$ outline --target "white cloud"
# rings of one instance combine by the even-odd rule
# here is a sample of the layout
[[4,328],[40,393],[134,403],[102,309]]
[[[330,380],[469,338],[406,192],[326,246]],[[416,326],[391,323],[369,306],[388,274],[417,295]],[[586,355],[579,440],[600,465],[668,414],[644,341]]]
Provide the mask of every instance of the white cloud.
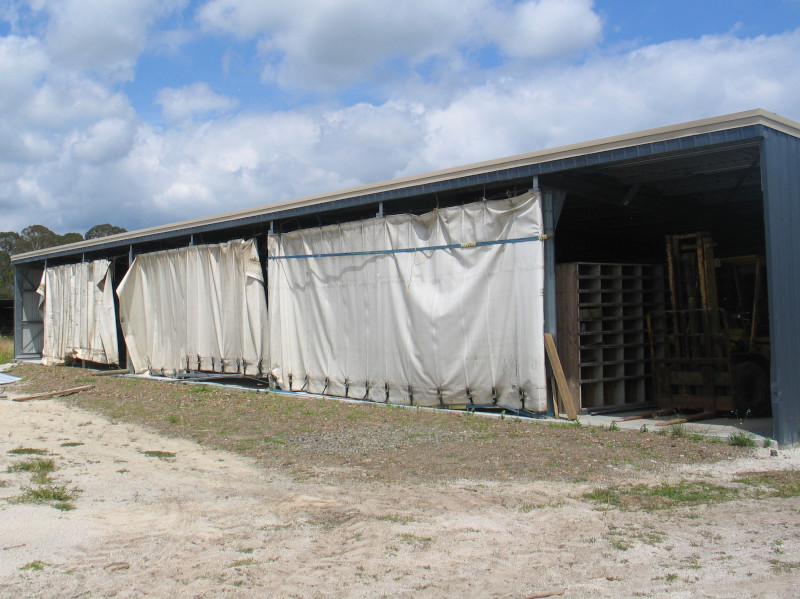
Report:
[[197,115],[204,115],[210,113],[225,113],[236,107],[238,103],[237,99],[215,94],[206,82],[200,82],[180,88],[166,88],[159,91],[156,98],[155,103],[161,105],[164,116],[168,121],[179,121]]
[[113,117],[123,117],[135,120],[136,116],[133,112],[126,96],[119,92],[113,92],[107,87],[78,73],[68,71],[49,74],[27,100],[26,104],[19,107],[19,113],[25,117],[29,126],[45,127],[52,131],[59,131],[72,128],[77,124],[87,126],[104,118]]
[[20,106],[25,104],[35,92],[37,83],[49,67],[50,62],[44,49],[38,40],[32,37],[11,36],[0,38],[0,104],[0,114],[17,111]]
[[120,118],[112,118],[100,121],[94,124],[86,131],[80,134],[77,140],[72,144],[72,154],[77,160],[94,163],[102,163],[118,159],[127,155],[132,147],[136,130],[135,124],[129,120]]
[[600,35],[601,23],[590,0],[528,0],[507,5],[486,0],[409,0],[405,2],[386,4],[365,0],[297,0],[291,3],[274,3],[257,0],[210,0],[199,12],[198,19],[208,30],[232,33],[242,38],[259,38],[259,46],[265,57],[264,79],[276,81],[284,87],[316,88],[375,79],[375,69],[392,68],[394,62],[415,66],[432,57],[438,58],[456,67],[462,64],[464,53],[477,51],[494,44],[510,57],[539,58],[572,53],[595,43]]
[[378,106],[362,103],[344,109],[327,112],[320,115],[320,139],[314,150],[316,165],[333,173],[340,173],[358,182],[369,182],[391,177],[405,168],[422,148],[423,139],[420,133],[425,125],[423,117],[424,107],[415,103],[395,101]]
[[129,80],[133,77],[133,69],[137,59],[147,42],[149,28],[160,18],[185,5],[188,0],[119,0],[98,2],[94,0],[41,0],[37,5],[49,15],[48,27],[45,39],[54,59],[69,67],[96,70],[114,79]]
[[540,0],[514,4],[506,11],[496,16],[492,28],[491,36],[506,55],[511,57],[534,58],[550,57],[569,54],[590,46],[598,41],[602,32],[602,23],[600,17],[592,10],[593,0]]
[[795,92],[800,86],[800,70],[789,68],[800,54],[800,30],[787,34],[743,40],[730,35],[672,42],[646,47],[623,55],[594,57],[581,65],[548,70],[531,77],[508,77],[474,87],[446,105],[430,109],[427,116],[425,148],[404,172],[411,173],[487,159],[689,120],[761,107],[795,118],[800,117],[800,99]]

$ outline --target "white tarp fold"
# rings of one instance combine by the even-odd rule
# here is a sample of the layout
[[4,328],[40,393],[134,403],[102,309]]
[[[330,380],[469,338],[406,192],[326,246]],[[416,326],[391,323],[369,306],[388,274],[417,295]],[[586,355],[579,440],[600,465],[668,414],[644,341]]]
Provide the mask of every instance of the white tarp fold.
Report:
[[382,401],[426,405],[491,404],[540,412],[547,408],[543,337],[543,249],[539,192],[531,192],[519,197],[443,209],[422,216],[396,215],[270,236],[268,242],[269,269],[270,353],[273,375],[283,388]]
[[42,313],[44,333],[42,355],[44,364],[59,364],[68,359],[79,359],[106,364],[115,364],[119,362],[118,345],[111,262],[106,259],[89,262],[45,268],[37,293],[41,296],[40,309]]
[[236,240],[223,244],[194,246],[136,256],[128,272],[117,288],[120,305],[120,320],[123,333],[135,371],[168,374],[189,370],[257,375],[268,371],[267,350],[268,318],[262,270],[255,242]]

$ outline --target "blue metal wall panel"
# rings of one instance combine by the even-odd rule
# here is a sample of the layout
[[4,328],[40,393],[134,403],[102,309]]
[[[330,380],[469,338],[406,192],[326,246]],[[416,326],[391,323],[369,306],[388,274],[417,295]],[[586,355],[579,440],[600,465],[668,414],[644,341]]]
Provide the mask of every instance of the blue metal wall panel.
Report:
[[762,183],[764,194],[764,212],[769,301],[771,346],[771,383],[774,437],[781,445],[798,444],[800,435],[800,277],[797,269],[800,262],[800,139],[770,129],[765,132],[762,148]]

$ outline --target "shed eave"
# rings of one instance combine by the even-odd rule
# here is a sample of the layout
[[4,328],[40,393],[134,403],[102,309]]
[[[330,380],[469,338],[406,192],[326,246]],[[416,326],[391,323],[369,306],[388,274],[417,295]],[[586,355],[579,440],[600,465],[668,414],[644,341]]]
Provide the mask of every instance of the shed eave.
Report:
[[760,125],[800,138],[800,123],[762,109],[746,111],[604,138],[542,150],[365,185],[330,193],[318,194],[301,198],[267,204],[251,208],[118,234],[99,239],[79,242],[11,256],[12,263],[34,262],[51,257],[59,257],[108,248],[122,247],[151,240],[178,236],[209,229],[234,228],[270,218],[280,218],[288,212],[302,211],[315,208],[320,210],[363,197],[375,197],[412,188],[421,188],[452,180],[483,176],[495,172],[529,168],[538,164],[553,163],[649,144]]

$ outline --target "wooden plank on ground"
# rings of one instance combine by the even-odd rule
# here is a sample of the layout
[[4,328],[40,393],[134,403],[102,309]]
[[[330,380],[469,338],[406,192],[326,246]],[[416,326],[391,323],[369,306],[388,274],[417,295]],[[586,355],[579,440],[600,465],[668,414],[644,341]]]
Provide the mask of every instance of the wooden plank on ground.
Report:
[[116,375],[129,374],[129,369],[116,369],[112,370],[93,371],[91,376],[112,376]]
[[667,426],[689,422],[694,421],[707,419],[712,418],[716,415],[714,412],[705,411],[700,413],[686,415],[686,416],[663,422],[656,423],[656,426]]
[[93,384],[84,386],[72,388],[56,391],[25,396],[17,397],[13,398],[12,401],[19,402],[49,398],[61,396],[70,395],[95,388]]
[[566,589],[560,589],[558,590],[550,591],[542,593],[538,593],[533,595],[529,595],[526,599],[545,599],[550,597],[561,596],[565,594]]
[[564,405],[569,419],[574,420],[578,418],[577,409],[574,403],[564,374],[552,334],[545,332],[545,345],[548,357],[557,383],[559,395]]
[[635,420],[648,419],[656,417],[664,416],[669,413],[662,410],[660,411],[650,412],[643,414],[633,415],[620,418],[613,421],[615,422],[623,422]]
[[565,413],[565,410],[559,394],[555,377],[551,377],[550,382],[550,387],[552,391],[553,395],[553,399],[554,411],[556,417],[560,418],[562,413]]
[[578,404],[581,396],[580,381],[580,322],[578,264],[574,263],[556,265],[556,292],[558,299],[556,303],[557,341],[556,345],[564,374],[572,396]]

